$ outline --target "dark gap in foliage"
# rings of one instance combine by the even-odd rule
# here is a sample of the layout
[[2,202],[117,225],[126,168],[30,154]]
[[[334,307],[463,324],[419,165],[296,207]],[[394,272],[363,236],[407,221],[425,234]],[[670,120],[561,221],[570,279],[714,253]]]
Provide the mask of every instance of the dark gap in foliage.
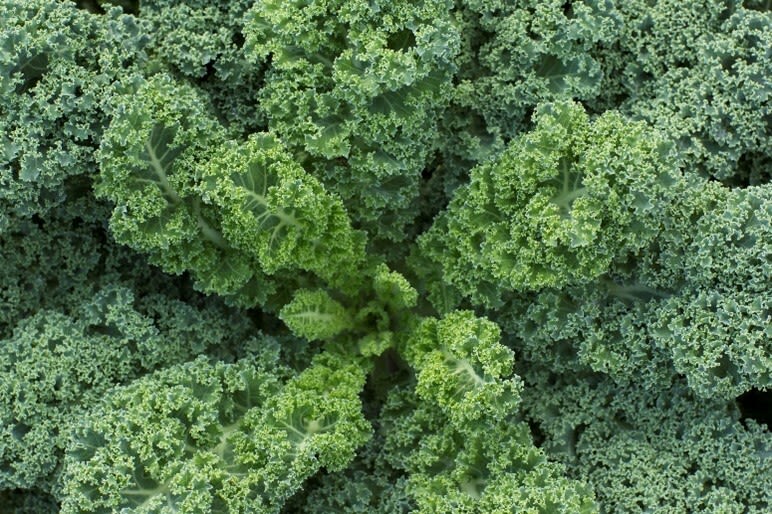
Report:
[[237,48],[243,48],[243,47],[245,43],[245,39],[244,35],[239,31],[235,31],[232,36],[231,39],[232,44]]
[[759,11],[764,12],[768,12],[772,10],[772,0],[746,0],[743,7],[747,9]]
[[736,55],[728,54],[720,57],[721,66],[726,72],[731,73],[738,58]]
[[20,179],[21,171],[21,167],[18,159],[13,159],[7,165],[11,172],[11,177],[14,182],[18,182]]
[[432,166],[428,166],[423,169],[421,173],[421,177],[424,182],[429,181],[432,177],[434,173],[434,167]]
[[571,1],[567,1],[563,4],[562,9],[562,11],[565,17],[571,20],[574,16],[572,8],[572,3]]
[[105,9],[102,5],[106,4],[121,7],[127,14],[139,15],[139,0],[75,0],[76,5],[78,8],[83,9],[95,14],[105,14]]
[[727,0],[722,1],[724,8],[717,16],[717,20],[722,23],[730,18],[736,11],[735,6],[735,2]]
[[286,326],[276,315],[257,308],[253,308],[248,310],[251,319],[261,331],[267,334],[280,335],[289,333]]
[[207,62],[204,68],[204,73],[200,80],[206,82],[214,79],[216,74],[215,60],[211,60]]
[[37,227],[42,228],[44,227],[45,223],[44,219],[38,214],[36,213],[32,215],[30,219],[32,223],[34,223]]
[[60,506],[53,496],[46,492],[35,489],[31,490],[21,489],[9,489],[5,490],[0,490],[0,504],[3,508],[2,512],[6,513],[21,514],[37,514],[54,513],[59,512]]
[[416,236],[422,233],[430,227],[438,213],[445,209],[449,200],[446,189],[445,177],[449,171],[440,153],[435,153],[431,159],[421,171],[421,181],[420,186],[421,190],[419,212],[411,224],[405,231]]
[[535,111],[535,106],[530,106],[525,110],[524,114],[524,118],[523,118],[526,124],[526,125],[531,126],[533,125],[533,115]]
[[375,421],[378,417],[388,394],[392,388],[410,382],[413,376],[409,367],[394,349],[389,349],[376,359],[372,372],[368,376],[362,395],[365,416],[371,421]]
[[772,181],[772,160],[769,156],[762,152],[746,152],[738,160],[734,174],[722,182],[730,187],[744,188],[761,185]]
[[766,424],[768,428],[772,428],[772,391],[764,391],[756,389],[752,389],[737,398],[737,403],[742,415],[741,420],[744,421],[750,419],[762,424]]
[[32,428],[28,425],[23,423],[16,423],[11,430],[11,433],[14,438],[21,441]]
[[[583,99],[573,99],[575,102],[580,104],[585,111],[585,112],[589,113],[593,112],[592,105],[589,100]],[[529,120],[531,120],[532,122],[532,120],[529,116]]]
[[[188,270],[172,278],[172,280],[179,287],[179,300],[199,306],[203,304],[208,295],[194,288],[194,281]],[[164,273],[160,267],[154,264],[147,264],[143,261],[142,265],[150,265],[159,275],[163,275]],[[108,235],[112,240],[112,235],[108,233]]]
[[140,0],[111,0],[114,4],[122,6],[125,12],[129,13],[127,14],[139,15],[140,9]]
[[404,50],[415,47],[416,43],[415,36],[412,31],[408,29],[404,29],[389,36],[387,42],[387,47],[392,50]]
[[[63,184],[63,188],[65,196],[68,200],[73,200],[81,198],[91,198],[93,182],[91,176],[81,175],[74,175],[66,178]],[[92,141],[88,141],[89,144],[85,145],[94,148],[98,147],[98,145],[95,146]]]
[[76,0],[76,6],[81,9],[86,10],[92,13],[97,14],[104,14],[105,12],[98,0]]
[[49,63],[48,55],[44,53],[40,53],[30,57],[24,62],[16,66],[12,69],[10,74],[21,73],[23,77],[24,81],[16,87],[16,93],[21,94],[33,89],[47,72]]
[[[94,63],[92,58],[94,57],[78,53],[74,57],[74,62],[77,67],[87,69],[91,69]],[[126,63],[121,63],[124,64]]]
[[574,428],[571,434],[571,440],[572,452],[575,456],[576,452],[576,449],[584,433],[588,427],[588,424],[581,423]]
[[529,420],[528,423],[532,437],[534,446],[541,448],[546,439],[546,436],[539,423],[533,420]]

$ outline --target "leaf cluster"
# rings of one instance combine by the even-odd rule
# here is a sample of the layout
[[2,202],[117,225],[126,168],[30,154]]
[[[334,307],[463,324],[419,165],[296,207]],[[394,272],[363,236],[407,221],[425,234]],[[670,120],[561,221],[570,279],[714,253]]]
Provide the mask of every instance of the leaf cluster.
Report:
[[656,512],[767,513],[772,502],[772,400],[772,216],[770,106],[772,15],[768,1],[582,0],[234,0],[0,0],[0,510],[19,513],[275,513],[566,513]]

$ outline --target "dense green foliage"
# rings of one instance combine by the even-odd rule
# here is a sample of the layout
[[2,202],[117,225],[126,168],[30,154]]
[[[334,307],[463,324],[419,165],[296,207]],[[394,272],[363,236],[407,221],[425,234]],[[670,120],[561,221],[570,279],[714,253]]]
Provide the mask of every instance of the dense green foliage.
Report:
[[480,513],[768,513],[772,507],[772,278],[772,14],[770,2],[755,0],[419,0],[141,0],[0,0],[0,512],[26,513]]

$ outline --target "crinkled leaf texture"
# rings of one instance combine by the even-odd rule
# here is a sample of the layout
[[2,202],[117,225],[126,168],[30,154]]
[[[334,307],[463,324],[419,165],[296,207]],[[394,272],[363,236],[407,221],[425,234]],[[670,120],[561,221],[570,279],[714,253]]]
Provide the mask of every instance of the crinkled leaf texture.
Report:
[[285,501],[312,475],[322,467],[332,471],[345,467],[358,449],[370,436],[370,427],[363,416],[359,395],[364,383],[364,371],[357,363],[327,354],[318,356],[306,370],[288,379],[289,371],[270,357],[246,359],[231,365],[202,358],[152,374],[116,391],[78,427],[65,459],[62,513],[104,512],[189,513],[278,512]]

